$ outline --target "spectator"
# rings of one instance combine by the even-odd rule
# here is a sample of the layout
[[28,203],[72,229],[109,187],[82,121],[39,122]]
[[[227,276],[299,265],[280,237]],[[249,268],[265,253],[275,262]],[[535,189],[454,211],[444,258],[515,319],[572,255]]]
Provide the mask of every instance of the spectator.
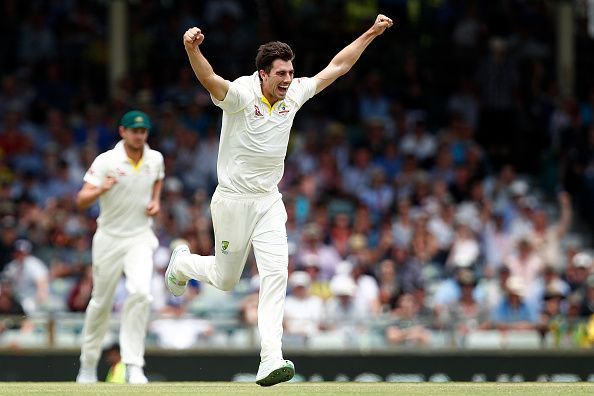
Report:
[[336,266],[341,259],[336,250],[333,246],[324,244],[322,241],[322,237],[323,237],[321,228],[316,223],[308,223],[303,230],[301,247],[297,257],[298,261],[303,262],[303,257],[307,254],[316,254],[317,256],[321,272],[320,279],[329,280],[334,275]]
[[370,311],[364,305],[358,304],[354,297],[357,287],[353,279],[347,275],[337,275],[331,280],[330,285],[333,296],[325,304],[323,323],[323,327],[326,332],[333,332],[336,337],[340,337],[345,345],[359,345],[362,334],[369,330]]
[[386,259],[379,264],[379,268],[377,276],[379,287],[379,300],[381,312],[387,312],[392,310],[395,306],[397,297],[400,293],[398,281],[398,275],[396,271],[394,260]]
[[331,291],[329,282],[324,280],[320,277],[321,272],[318,257],[314,254],[308,254],[303,257],[303,261],[302,266],[304,271],[309,274],[311,281],[309,289],[311,295],[316,296],[320,298],[325,301],[332,296],[332,291]]
[[312,296],[309,291],[311,284],[311,278],[308,273],[301,271],[295,271],[290,275],[288,283],[291,289],[291,294],[287,296],[285,304],[284,325],[286,338],[299,344],[306,343],[309,338],[316,335],[320,331],[322,323],[323,307],[322,299],[316,296]]
[[516,252],[506,258],[505,263],[509,268],[512,277],[517,277],[521,279],[525,288],[526,288],[523,293],[524,297],[533,300],[535,297],[538,278],[541,276],[544,269],[544,264],[541,258],[536,253],[529,238],[527,237],[522,237],[517,244]]
[[549,224],[548,214],[542,209],[537,209],[533,214],[532,220],[533,226],[530,238],[535,250],[545,264],[553,266],[558,270],[562,270],[563,262],[561,258],[561,241],[568,231],[571,223],[572,212],[571,199],[567,193],[563,192],[559,194],[559,201],[561,212],[559,221],[553,224]]
[[548,286],[544,295],[544,306],[540,314],[539,322],[537,328],[544,344],[547,336],[551,334],[553,338],[553,344],[557,347],[561,346],[561,339],[565,336],[564,332],[568,329],[568,325],[563,306],[565,295],[561,287],[557,283],[553,283]]
[[41,312],[45,309],[49,299],[49,272],[47,266],[38,258],[32,255],[32,244],[28,240],[20,239],[14,242],[13,255],[13,260],[6,265],[3,274],[3,278],[12,283],[15,288],[17,299],[28,316],[34,315]]
[[515,276],[511,276],[507,280],[505,284],[506,289],[504,297],[491,313],[491,320],[495,328],[503,331],[510,330],[535,330],[538,318],[535,309],[525,301],[526,284],[523,278]]
[[392,313],[392,324],[385,329],[385,334],[387,342],[392,345],[423,346],[428,345],[431,339],[431,333],[423,320],[418,315],[420,308],[412,294],[405,293],[400,296],[398,300],[397,306]]
[[473,273],[469,271],[462,271],[457,279],[461,289],[459,298],[455,301],[449,304],[446,318],[450,325],[455,331],[456,339],[460,346],[464,346],[467,338],[472,331],[483,330],[490,327],[488,310],[475,296],[476,279]]

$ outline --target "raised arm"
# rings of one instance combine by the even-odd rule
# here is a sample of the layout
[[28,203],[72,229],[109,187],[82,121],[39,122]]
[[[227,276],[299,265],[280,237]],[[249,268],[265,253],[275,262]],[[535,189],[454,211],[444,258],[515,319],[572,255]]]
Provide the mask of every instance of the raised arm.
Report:
[[79,209],[86,209],[92,205],[102,194],[110,190],[117,181],[112,175],[108,175],[101,186],[96,186],[90,183],[86,182],[78,193],[76,199],[76,203]]
[[339,52],[331,61],[327,67],[314,76],[317,84],[316,94],[320,92],[331,84],[339,77],[347,73],[357,61],[363,52],[372,41],[377,37],[382,34],[385,30],[393,25],[393,21],[389,18],[380,14],[377,17],[372,27],[354,41]]
[[187,53],[192,68],[199,81],[208,92],[216,99],[220,101],[224,100],[229,88],[229,84],[226,80],[214,73],[213,69],[202,53],[199,47],[204,40],[204,35],[198,27],[192,27],[186,31],[183,37],[184,46]]

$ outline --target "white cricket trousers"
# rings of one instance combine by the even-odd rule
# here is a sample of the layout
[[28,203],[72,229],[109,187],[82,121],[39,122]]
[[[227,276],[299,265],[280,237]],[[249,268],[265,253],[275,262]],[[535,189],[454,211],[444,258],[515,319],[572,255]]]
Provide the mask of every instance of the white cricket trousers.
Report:
[[219,289],[228,291],[234,287],[240,278],[251,247],[253,247],[260,279],[258,314],[258,325],[261,341],[261,362],[273,359],[282,359],[282,349],[283,319],[288,273],[288,247],[286,229],[287,214],[282,199],[282,195],[277,191],[266,195],[248,196],[239,196],[224,194],[217,189],[213,195],[211,203],[211,212],[215,237],[215,256],[201,256],[193,254],[188,262],[180,262],[177,268],[182,276],[209,283]]
[[144,343],[152,298],[150,292],[150,288],[153,269],[153,255],[159,242],[151,229],[132,237],[115,237],[98,230],[93,238],[92,247],[93,285],[92,296],[86,311],[80,360],[82,367],[96,367],[101,354],[102,342],[109,326],[109,320],[113,304],[115,290],[122,273],[126,275],[125,283],[128,295],[121,314],[119,341],[123,363],[144,366]]

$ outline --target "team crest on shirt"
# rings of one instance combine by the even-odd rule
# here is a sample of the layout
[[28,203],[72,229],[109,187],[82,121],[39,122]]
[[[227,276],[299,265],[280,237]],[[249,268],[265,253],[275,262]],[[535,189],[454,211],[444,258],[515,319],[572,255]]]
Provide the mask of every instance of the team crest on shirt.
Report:
[[229,245],[229,241],[225,241],[225,240],[221,242],[222,251],[220,251],[224,254],[228,254],[228,252],[227,250]]
[[290,112],[290,110],[287,106],[285,102],[284,102],[280,104],[278,114],[285,115]]
[[257,117],[263,117],[263,115],[260,110],[258,106],[256,105],[254,105],[254,115]]

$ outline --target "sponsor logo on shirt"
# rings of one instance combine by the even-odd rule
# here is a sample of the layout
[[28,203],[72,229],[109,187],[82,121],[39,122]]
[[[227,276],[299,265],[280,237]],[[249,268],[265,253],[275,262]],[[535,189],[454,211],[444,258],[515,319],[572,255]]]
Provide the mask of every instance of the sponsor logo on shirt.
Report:
[[256,117],[263,117],[263,115],[260,110],[258,106],[256,105],[254,105],[254,111],[255,109],[254,113]]
[[290,112],[290,110],[286,105],[284,102],[280,104],[278,114],[285,115]]
[[221,244],[222,250],[220,251],[224,254],[228,254],[228,252],[227,250],[229,245],[229,241],[225,241],[224,239]]
[[116,172],[117,176],[125,176],[126,174],[122,169],[118,168],[116,168]]

